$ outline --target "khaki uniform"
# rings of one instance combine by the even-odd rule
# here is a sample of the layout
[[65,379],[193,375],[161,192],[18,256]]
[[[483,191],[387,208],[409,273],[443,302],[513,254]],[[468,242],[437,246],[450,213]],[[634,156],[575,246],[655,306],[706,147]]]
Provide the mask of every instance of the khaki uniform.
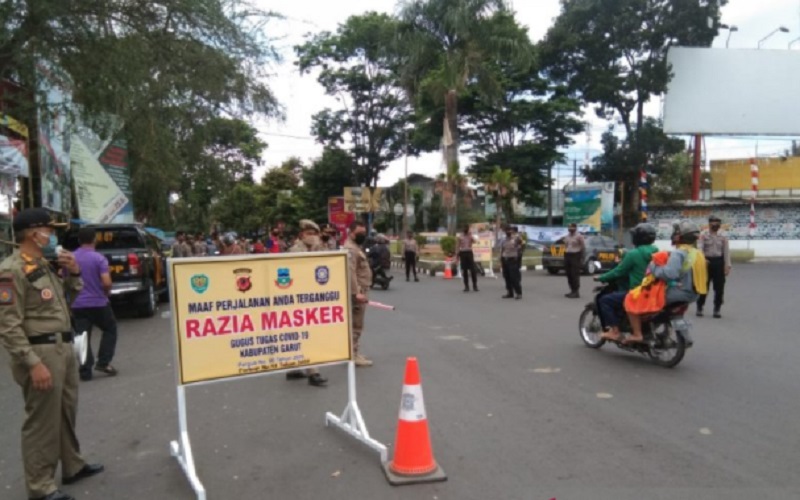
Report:
[[[708,276],[707,286],[713,284],[714,292],[714,311],[719,312],[724,302],[724,296],[726,281],[726,270],[732,267],[728,238],[718,232],[714,233],[709,231],[701,234],[697,246],[699,250],[703,252],[707,260]],[[697,305],[701,312],[706,303],[707,295],[700,295]]]
[[207,247],[205,243],[200,241],[194,243],[194,256],[197,257],[206,256],[207,254]]
[[350,290],[353,297],[353,318],[352,323],[354,354],[358,355],[359,351],[360,339],[363,331],[366,308],[367,304],[357,303],[354,298],[356,294],[368,295],[372,282],[372,272],[366,255],[360,247],[349,237],[343,247],[349,254],[350,278]]
[[173,244],[172,249],[172,257],[175,258],[180,258],[184,257],[183,251],[184,252],[183,244],[177,241]]
[[[296,243],[289,249],[287,253],[312,252],[323,251],[327,249],[321,244],[317,246],[310,248],[303,243],[299,238]],[[307,375],[311,376],[320,372],[316,368],[310,368],[306,370]]]
[[[16,251],[0,264],[0,339],[11,357],[13,378],[22,389],[25,404],[26,416],[22,431],[22,450],[27,489],[30,497],[45,497],[56,490],[55,473],[59,460],[62,465],[62,476],[71,477],[78,473],[86,464],[80,453],[75,428],[78,398],[78,365],[71,343],[64,343],[61,335],[56,335],[56,343],[31,345],[29,338],[53,333],[72,332],[69,309],[64,288],[74,296],[83,288],[83,280],[79,277],[60,278],[44,259],[35,259]],[[50,391],[42,392],[33,389],[30,369],[42,362],[51,373],[53,386]]]
[[181,252],[183,257],[191,257],[194,255],[194,251],[191,244],[187,242],[185,242],[181,244]]

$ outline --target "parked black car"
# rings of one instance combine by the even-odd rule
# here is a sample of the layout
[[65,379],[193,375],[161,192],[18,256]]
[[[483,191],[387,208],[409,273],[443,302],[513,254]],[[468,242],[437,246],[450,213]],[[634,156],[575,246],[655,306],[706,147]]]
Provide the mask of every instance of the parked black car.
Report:
[[[584,273],[591,274],[602,271],[607,271],[616,267],[620,260],[620,251],[623,247],[611,238],[598,235],[585,235],[586,249],[583,264]],[[542,260],[543,266],[550,274],[556,274],[565,267],[564,260],[565,246],[563,237],[544,247]]]
[[[111,299],[113,303],[125,302],[136,304],[140,316],[151,317],[155,314],[159,298],[167,296],[166,261],[158,238],[146,232],[143,227],[137,224],[100,224],[84,226],[97,230],[96,250],[108,259],[112,282]],[[64,236],[62,244],[65,249],[72,251],[79,247],[76,228],[71,230]]]

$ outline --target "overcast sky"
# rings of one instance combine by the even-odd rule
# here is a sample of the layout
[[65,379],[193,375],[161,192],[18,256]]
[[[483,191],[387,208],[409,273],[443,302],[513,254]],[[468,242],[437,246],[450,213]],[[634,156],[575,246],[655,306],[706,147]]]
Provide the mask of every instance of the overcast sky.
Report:
[[[267,168],[278,165],[290,156],[296,156],[306,161],[321,155],[321,148],[310,135],[311,116],[326,107],[336,107],[336,101],[326,96],[314,76],[301,76],[294,66],[293,46],[303,42],[308,33],[325,30],[333,31],[350,16],[362,13],[367,9],[382,12],[395,12],[398,4],[395,0],[373,0],[366,2],[355,0],[340,0],[333,2],[322,0],[294,0],[290,2],[271,0],[254,0],[263,8],[273,10],[285,16],[284,20],[272,23],[270,28],[277,47],[285,60],[274,68],[270,84],[285,110],[286,120],[282,122],[258,122],[257,126],[270,146],[264,156],[264,166],[256,173],[258,179]],[[763,49],[786,50],[789,42],[800,37],[800,0],[731,0],[723,10],[722,23],[738,26],[739,31],[732,34],[730,48],[755,48],[759,40],[779,26],[784,25],[791,31],[787,34],[779,32],[764,43]],[[527,0],[513,3],[518,21],[528,27],[531,39],[537,41],[543,37],[560,10],[559,0]],[[710,159],[752,156],[755,150],[757,139],[739,139],[707,138],[706,150]],[[440,157],[437,153],[409,159],[409,172],[434,176],[442,171]],[[593,112],[588,112],[583,118],[591,123],[591,144],[588,148],[594,154],[600,151],[599,138],[607,126],[595,118]],[[760,155],[778,154],[789,147],[790,141],[771,138],[758,140],[758,151]],[[402,159],[393,163],[381,177],[381,185],[391,185],[404,175],[404,164]],[[587,150],[587,135],[576,136],[576,143],[568,153],[582,160]],[[728,33],[722,32],[712,46],[724,48]],[[658,116],[660,103],[651,103],[648,113]],[[793,49],[800,51],[800,42]],[[562,175],[571,175],[565,170]]]

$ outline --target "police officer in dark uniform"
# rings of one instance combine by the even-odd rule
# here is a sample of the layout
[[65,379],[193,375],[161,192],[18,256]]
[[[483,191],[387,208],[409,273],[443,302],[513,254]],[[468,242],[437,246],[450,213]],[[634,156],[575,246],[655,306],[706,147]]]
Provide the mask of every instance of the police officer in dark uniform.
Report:
[[55,225],[45,209],[24,209],[12,221],[19,248],[0,264],[0,340],[11,356],[13,378],[22,389],[25,404],[26,416],[22,431],[22,450],[27,490],[31,499],[50,500],[73,500],[72,496],[58,490],[55,480],[56,468],[61,461],[63,484],[68,485],[103,471],[103,466],[87,464],[81,455],[75,430],[78,395],[78,362],[73,350],[73,334],[65,288],[74,296],[84,287],[79,268],[72,253],[60,251],[57,259],[62,272],[53,271],[44,254],[56,251]]

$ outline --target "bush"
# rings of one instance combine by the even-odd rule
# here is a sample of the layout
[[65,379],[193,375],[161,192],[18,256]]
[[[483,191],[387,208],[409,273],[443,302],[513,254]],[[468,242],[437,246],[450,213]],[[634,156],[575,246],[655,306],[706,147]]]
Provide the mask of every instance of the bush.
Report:
[[416,234],[415,239],[420,250],[424,248],[427,243],[427,239],[425,236],[417,235]]
[[449,236],[442,237],[440,243],[441,248],[443,252],[446,256],[451,256],[455,255],[456,241],[455,237],[447,235]]

